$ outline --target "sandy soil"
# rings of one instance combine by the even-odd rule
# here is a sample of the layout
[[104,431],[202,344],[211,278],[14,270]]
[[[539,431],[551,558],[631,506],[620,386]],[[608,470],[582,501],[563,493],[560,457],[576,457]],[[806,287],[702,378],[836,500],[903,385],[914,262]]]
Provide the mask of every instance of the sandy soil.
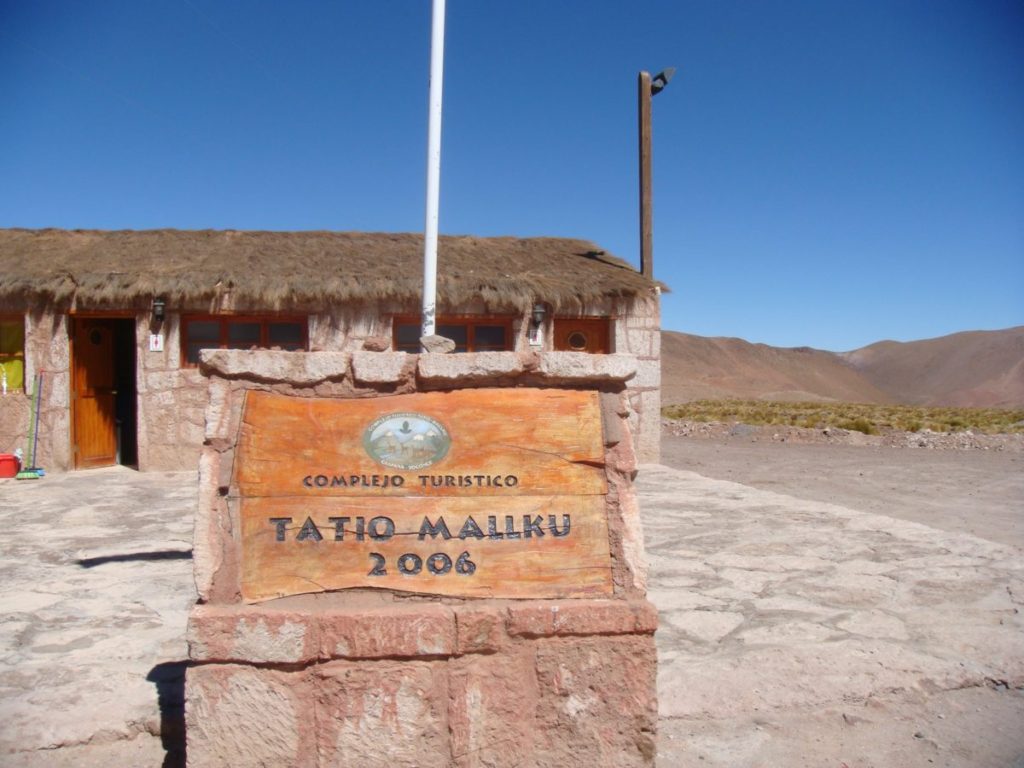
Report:
[[[876,768],[937,765],[969,768],[1010,766],[1024,768],[1024,690],[984,677],[971,683],[936,685],[922,677],[918,683],[904,681],[879,694],[856,696],[854,657],[836,647],[835,638],[826,638],[819,655],[806,659],[812,666],[831,653],[831,673],[849,674],[848,695],[814,706],[812,700],[821,691],[810,685],[805,692],[809,707],[794,699],[790,706],[731,706],[731,700],[744,698],[742,687],[722,694],[720,704],[697,716],[672,717],[663,698],[659,740],[659,766],[751,766],[828,766],[834,768]],[[964,546],[971,546],[971,535],[1020,550],[1024,547],[1024,454],[1017,450],[942,450],[874,444],[844,445],[840,441],[794,442],[761,430],[740,428],[706,436],[679,437],[666,428],[662,442],[663,465],[790,496],[814,502],[827,502],[863,512],[919,523],[963,537]],[[724,646],[705,658],[725,688],[729,677],[750,665]],[[779,670],[768,663],[750,677],[751,684],[799,691],[802,672],[791,670],[789,686],[779,678]],[[974,643],[955,631],[934,641],[935,656],[951,658]],[[903,610],[906,617],[919,610],[923,624],[909,635],[908,651],[918,638],[917,631],[941,632],[935,616],[922,618],[935,607],[926,600],[916,610],[912,604]],[[1024,657],[1024,637],[1007,648],[1009,659]],[[699,665],[686,674],[689,686],[704,673]],[[964,570],[959,577],[968,584],[978,573]],[[772,619],[769,614],[754,608],[754,620]],[[894,674],[893,658],[879,663]],[[820,685],[838,684],[826,673]],[[667,646],[659,629],[659,649]],[[715,697],[713,685],[703,699]]]

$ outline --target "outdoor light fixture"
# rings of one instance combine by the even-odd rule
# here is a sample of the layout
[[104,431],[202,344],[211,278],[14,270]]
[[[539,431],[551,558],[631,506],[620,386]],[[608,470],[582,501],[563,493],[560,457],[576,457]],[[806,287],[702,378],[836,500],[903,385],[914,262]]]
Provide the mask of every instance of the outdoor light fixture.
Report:
[[650,91],[652,95],[656,95],[662,90],[663,90],[675,73],[676,69],[675,67],[670,67],[655,75],[651,80]]
[[532,322],[535,327],[540,327],[544,321],[546,313],[546,309],[544,305],[539,303],[534,305],[531,315]]
[[545,305],[541,303],[536,303],[532,309],[529,318],[529,324],[527,336],[530,347],[543,347],[543,326],[547,311]]
[[152,318],[155,323],[162,323],[165,318],[165,312],[166,304],[164,299],[160,298],[154,298],[152,304]]

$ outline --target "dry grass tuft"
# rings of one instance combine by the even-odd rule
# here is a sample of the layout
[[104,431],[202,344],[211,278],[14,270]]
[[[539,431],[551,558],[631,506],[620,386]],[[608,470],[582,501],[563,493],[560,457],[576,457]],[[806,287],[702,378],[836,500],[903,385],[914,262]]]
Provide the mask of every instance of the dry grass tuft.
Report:
[[1024,409],[936,407],[840,403],[800,402],[778,402],[755,400],[700,400],[693,402],[665,407],[662,412],[667,418],[706,422],[734,422],[755,425],[780,425],[810,428],[834,427],[871,434],[892,431],[917,432],[925,428],[935,432],[969,431],[987,434],[1000,434],[1024,432]]

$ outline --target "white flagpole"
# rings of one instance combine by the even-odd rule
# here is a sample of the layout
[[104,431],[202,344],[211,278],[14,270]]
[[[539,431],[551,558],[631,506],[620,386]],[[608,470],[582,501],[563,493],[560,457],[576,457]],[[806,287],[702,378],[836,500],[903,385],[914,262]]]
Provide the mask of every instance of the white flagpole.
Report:
[[444,36],[445,0],[433,0],[429,97],[429,117],[426,203],[421,337],[435,334],[436,308],[436,284],[440,172]]

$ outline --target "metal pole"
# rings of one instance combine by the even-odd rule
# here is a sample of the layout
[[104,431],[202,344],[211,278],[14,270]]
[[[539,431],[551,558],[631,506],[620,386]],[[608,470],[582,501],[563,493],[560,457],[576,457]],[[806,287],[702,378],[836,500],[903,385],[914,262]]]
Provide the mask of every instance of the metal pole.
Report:
[[646,277],[653,279],[653,245],[651,159],[651,104],[652,94],[650,73],[641,70],[638,77],[638,112],[639,172],[640,236],[640,255],[641,273]]
[[423,284],[421,337],[435,334],[436,306],[436,282],[439,203],[443,69],[445,0],[433,0],[429,97],[428,149]]

